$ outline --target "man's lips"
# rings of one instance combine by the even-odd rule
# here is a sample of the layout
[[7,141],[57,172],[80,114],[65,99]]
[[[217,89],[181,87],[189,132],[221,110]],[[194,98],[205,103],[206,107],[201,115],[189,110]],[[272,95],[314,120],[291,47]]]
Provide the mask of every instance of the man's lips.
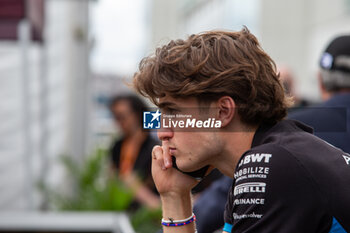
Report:
[[173,155],[176,150],[176,148],[170,147],[169,148],[170,154]]

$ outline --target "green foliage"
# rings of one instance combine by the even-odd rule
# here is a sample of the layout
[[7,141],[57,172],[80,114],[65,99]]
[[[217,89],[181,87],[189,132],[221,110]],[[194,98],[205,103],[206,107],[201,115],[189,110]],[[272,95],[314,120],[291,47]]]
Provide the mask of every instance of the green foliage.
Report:
[[107,160],[107,151],[99,149],[96,153],[89,157],[81,166],[70,157],[66,156],[62,156],[62,162],[68,172],[67,176],[73,184],[73,194],[64,194],[61,192],[50,190],[41,184],[41,190],[47,192],[51,202],[54,204],[55,208],[62,210],[87,211],[122,211],[127,209],[133,199],[132,192],[114,175],[108,175],[109,171]]
[[[120,181],[116,175],[110,173],[109,162],[107,157],[108,152],[99,148],[93,155],[89,156],[83,164],[79,164],[69,156],[62,156],[62,163],[67,171],[67,176],[74,188],[70,194],[65,194],[61,191],[55,191],[40,183],[38,188],[49,197],[49,201],[53,204],[55,209],[66,211],[127,211],[134,197],[131,191]],[[157,232],[160,228],[161,210],[153,210],[143,207],[134,212],[130,212],[131,222],[134,228],[137,233],[152,233]]]
[[140,208],[139,210],[134,213],[131,217],[131,222],[136,232],[141,233],[152,233],[157,232],[160,228],[160,224],[162,216],[162,213],[160,209],[156,210],[152,210],[145,208]]

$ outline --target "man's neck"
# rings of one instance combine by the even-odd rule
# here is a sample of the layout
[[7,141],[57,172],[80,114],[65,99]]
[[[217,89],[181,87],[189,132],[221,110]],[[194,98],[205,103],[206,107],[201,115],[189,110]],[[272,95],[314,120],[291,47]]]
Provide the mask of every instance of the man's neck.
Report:
[[221,133],[222,138],[223,142],[223,150],[221,154],[215,161],[213,165],[221,171],[225,175],[233,178],[234,172],[238,162],[244,152],[245,152],[251,148],[253,139],[256,131],[258,127],[247,130],[242,130],[235,132],[225,132]]

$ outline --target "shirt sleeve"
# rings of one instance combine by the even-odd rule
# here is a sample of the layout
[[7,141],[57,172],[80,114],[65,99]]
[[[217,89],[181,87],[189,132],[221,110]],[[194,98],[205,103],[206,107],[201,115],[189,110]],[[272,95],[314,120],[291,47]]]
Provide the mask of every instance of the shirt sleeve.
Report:
[[[233,224],[233,219],[232,215],[233,209],[233,203],[234,199],[232,189],[233,191],[233,186],[231,186],[229,193],[228,191],[226,206],[225,204],[224,218],[224,222],[231,225]],[[233,182],[235,182],[234,180]]]

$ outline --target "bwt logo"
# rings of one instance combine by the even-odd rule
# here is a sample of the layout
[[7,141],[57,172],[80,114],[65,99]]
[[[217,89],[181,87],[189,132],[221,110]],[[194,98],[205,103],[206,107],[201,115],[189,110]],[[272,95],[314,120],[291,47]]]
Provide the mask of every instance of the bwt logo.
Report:
[[150,111],[143,112],[143,128],[146,129],[160,129],[161,125],[161,123],[160,118],[161,114],[158,109],[156,112],[148,112]]

